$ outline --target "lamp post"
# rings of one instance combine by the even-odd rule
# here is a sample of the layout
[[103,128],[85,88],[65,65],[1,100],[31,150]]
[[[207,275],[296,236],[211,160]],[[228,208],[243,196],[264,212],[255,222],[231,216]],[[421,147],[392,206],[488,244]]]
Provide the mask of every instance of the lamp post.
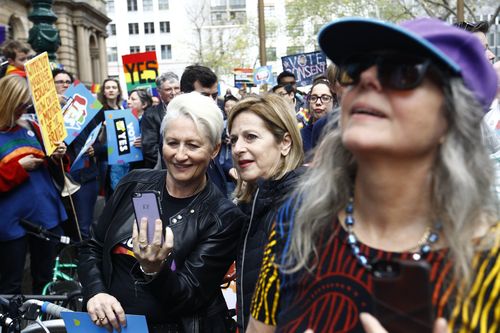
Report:
[[34,23],[33,27],[30,29],[29,34],[28,42],[31,46],[38,54],[47,51],[50,61],[56,61],[56,52],[61,43],[58,29],[54,25],[57,19],[57,17],[52,10],[53,0],[32,0],[33,8],[32,12],[28,15],[28,19]]

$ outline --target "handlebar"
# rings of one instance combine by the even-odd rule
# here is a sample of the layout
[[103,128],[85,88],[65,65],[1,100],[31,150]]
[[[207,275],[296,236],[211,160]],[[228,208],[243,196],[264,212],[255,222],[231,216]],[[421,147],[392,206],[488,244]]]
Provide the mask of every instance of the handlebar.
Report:
[[59,235],[49,231],[43,227],[39,225],[33,223],[22,218],[20,221],[21,226],[26,229],[27,232],[39,238],[49,241],[54,241],[58,242],[62,244],[75,244],[69,237],[63,235]]

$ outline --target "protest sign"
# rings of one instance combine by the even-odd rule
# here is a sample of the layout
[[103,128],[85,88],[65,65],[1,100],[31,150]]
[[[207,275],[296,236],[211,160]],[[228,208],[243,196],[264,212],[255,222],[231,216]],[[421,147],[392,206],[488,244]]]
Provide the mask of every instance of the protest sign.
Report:
[[31,92],[32,99],[41,129],[44,147],[47,155],[50,156],[57,147],[54,143],[63,141],[67,137],[67,132],[64,125],[64,121],[49,63],[47,52],[43,53],[28,61],[25,65],[28,80]]
[[71,166],[70,171],[72,172],[76,170],[83,169],[84,165],[82,157],[87,151],[95,142],[99,134],[100,130],[102,126],[102,122],[96,126],[96,127],[89,135],[85,143],[77,156],[74,160]]
[[74,83],[65,91],[64,96],[68,99],[62,110],[65,125],[68,135],[64,141],[69,146],[73,141],[94,117],[95,117],[102,107],[102,105],[82,83]]
[[281,58],[282,60],[283,69],[291,72],[295,75],[297,86],[304,86],[312,84],[314,78],[318,75],[323,74],[326,70],[327,66],[326,57],[322,52],[318,51],[317,52],[303,53],[292,55],[288,55]]
[[251,68],[235,68],[234,70],[233,68],[234,80],[234,86],[238,88],[254,87],[255,86],[253,80],[253,69]]
[[139,122],[130,109],[126,109],[124,110],[111,110],[105,111],[105,112],[108,152],[108,162],[110,165],[115,164],[122,164],[135,161],[139,161],[143,159],[142,150],[133,146],[133,143],[136,138],[140,137],[140,131]]
[[256,69],[255,68],[253,79],[255,84],[261,85],[262,84],[273,84],[274,80],[272,70],[272,66],[262,66]]
[[156,56],[156,52],[152,51],[150,52],[138,53],[123,55],[122,58],[123,65],[127,90],[129,92],[135,89],[142,88],[148,90],[153,95],[157,96],[155,80],[158,75],[158,64]]

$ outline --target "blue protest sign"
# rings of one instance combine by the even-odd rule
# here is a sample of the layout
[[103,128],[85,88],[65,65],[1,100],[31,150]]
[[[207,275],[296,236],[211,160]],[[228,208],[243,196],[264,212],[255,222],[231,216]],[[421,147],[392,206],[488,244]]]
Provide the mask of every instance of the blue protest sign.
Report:
[[65,91],[64,96],[68,100],[62,109],[64,122],[68,135],[64,141],[68,145],[72,143],[74,139],[78,136],[85,127],[97,114],[101,110],[102,105],[82,83],[74,83]]
[[326,71],[327,65],[326,58],[324,54],[319,51],[316,52],[304,53],[286,56],[281,58],[282,60],[283,69],[291,72],[295,75],[297,86],[304,86],[312,84],[314,78],[318,75],[322,74]]
[[273,84],[274,81],[272,71],[272,66],[262,66],[254,70],[254,83],[257,84]]
[[70,172],[81,169],[84,167],[84,163],[82,157],[87,151],[91,145],[93,145],[97,138],[99,134],[100,130],[102,126],[101,122],[89,135],[84,145],[81,149],[79,153],[73,162],[70,169]]
[[143,157],[141,149],[134,146],[133,145],[134,140],[140,137],[140,132],[139,121],[133,114],[131,109],[125,109],[123,110],[111,110],[105,111],[108,152],[108,162],[110,165],[115,164],[120,164],[142,160]]

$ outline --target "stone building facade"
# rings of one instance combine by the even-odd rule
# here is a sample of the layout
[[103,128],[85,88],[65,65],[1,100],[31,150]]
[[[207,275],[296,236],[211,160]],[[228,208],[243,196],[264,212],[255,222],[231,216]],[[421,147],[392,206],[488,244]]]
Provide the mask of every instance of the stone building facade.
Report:
[[[110,20],[106,14],[106,0],[54,0],[52,10],[58,18],[55,24],[59,31],[61,41],[61,45],[57,51],[57,62],[61,63],[65,69],[73,73],[80,81],[89,86],[93,83],[100,83],[108,76],[106,46],[106,27]],[[31,1],[25,0],[0,0],[0,26],[6,27],[7,32],[5,37],[26,41],[32,24],[27,18],[32,9]]]

